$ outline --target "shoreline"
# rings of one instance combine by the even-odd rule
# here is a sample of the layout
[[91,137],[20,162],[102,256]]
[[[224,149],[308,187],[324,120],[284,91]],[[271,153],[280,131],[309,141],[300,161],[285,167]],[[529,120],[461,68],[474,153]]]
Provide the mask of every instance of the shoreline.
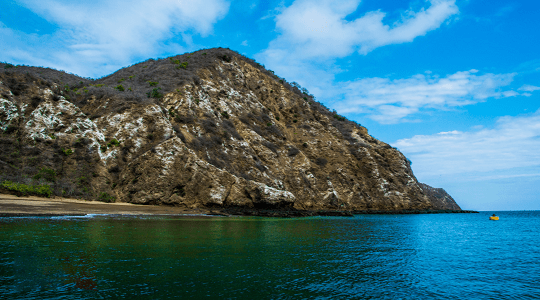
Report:
[[362,214],[436,214],[459,213],[478,213],[477,211],[465,210],[401,210],[397,211],[389,210],[355,210],[351,211],[321,210],[266,209],[234,208],[200,208],[192,209],[179,207],[158,205],[140,205],[128,203],[109,203],[57,197],[53,198],[46,198],[34,196],[19,196],[8,194],[0,194],[0,217],[24,217],[33,216],[40,217],[102,215],[145,216],[170,216],[191,218],[196,217],[254,216],[287,218],[296,217],[328,216],[347,217]]
[[96,201],[90,201],[59,197],[53,198],[47,198],[32,196],[23,196],[19,197],[15,195],[5,194],[0,194],[0,217],[19,216],[74,216],[97,215],[144,215],[151,216],[166,215],[192,217],[205,217],[212,216],[215,212],[205,209],[192,209],[168,206],[160,206],[140,205],[128,203],[107,203]]

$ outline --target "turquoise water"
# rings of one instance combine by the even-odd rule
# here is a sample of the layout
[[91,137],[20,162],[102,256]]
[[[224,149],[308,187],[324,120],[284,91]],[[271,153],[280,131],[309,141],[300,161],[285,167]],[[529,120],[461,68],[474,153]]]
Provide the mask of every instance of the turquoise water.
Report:
[[114,217],[96,216],[84,218],[0,218],[0,299],[117,299],[129,297],[141,299],[194,298],[267,299],[386,299],[525,299],[540,298],[540,212],[498,212],[501,221],[488,221],[489,212],[476,214],[404,215],[360,215],[353,218],[334,218],[328,217],[288,219],[253,218],[229,218],[225,217],[182,219],[166,217]]

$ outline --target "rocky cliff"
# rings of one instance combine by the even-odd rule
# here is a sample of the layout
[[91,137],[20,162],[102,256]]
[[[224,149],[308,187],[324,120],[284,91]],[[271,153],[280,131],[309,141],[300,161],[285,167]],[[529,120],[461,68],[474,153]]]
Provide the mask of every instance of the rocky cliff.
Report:
[[408,159],[395,148],[370,136],[366,128],[332,112],[319,103],[305,90],[278,77],[257,63],[230,50],[218,48],[199,51],[164,59],[150,60],[122,69],[104,78],[93,80],[51,69],[0,64],[0,177],[6,190],[28,189],[47,191],[55,195],[143,204],[172,205],[185,207],[320,210],[349,210],[460,209],[454,200],[443,191],[419,183],[413,174]]

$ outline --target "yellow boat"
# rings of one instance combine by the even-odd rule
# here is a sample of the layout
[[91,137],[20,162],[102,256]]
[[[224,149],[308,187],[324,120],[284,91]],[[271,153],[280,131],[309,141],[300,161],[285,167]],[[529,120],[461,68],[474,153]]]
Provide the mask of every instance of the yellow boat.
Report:
[[499,220],[499,217],[497,216],[491,216],[490,215],[489,220]]

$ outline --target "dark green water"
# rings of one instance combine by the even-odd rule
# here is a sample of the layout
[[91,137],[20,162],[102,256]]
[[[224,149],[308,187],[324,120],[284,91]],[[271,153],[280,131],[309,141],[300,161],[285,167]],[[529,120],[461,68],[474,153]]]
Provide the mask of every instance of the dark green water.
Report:
[[489,213],[471,214],[375,216],[365,215],[348,218],[311,218],[289,219],[247,218],[203,218],[195,219],[120,217],[58,218],[0,218],[0,299],[118,299],[122,298],[153,299],[184,298],[277,299],[340,299],[351,298],[426,299],[532,299],[540,297],[540,212],[500,212],[501,221],[488,221]]

